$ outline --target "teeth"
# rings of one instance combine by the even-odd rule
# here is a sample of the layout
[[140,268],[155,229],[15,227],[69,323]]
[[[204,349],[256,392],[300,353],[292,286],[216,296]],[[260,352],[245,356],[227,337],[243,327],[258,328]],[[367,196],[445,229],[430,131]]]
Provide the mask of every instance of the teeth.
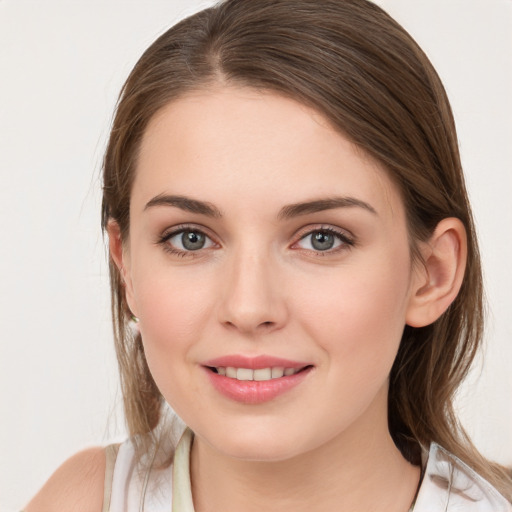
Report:
[[277,367],[257,369],[255,370],[245,368],[225,367],[216,367],[217,373],[220,375],[239,380],[240,381],[266,381],[286,376],[290,376],[298,373],[301,369]]
[[283,376],[284,374],[284,368],[282,367],[273,367],[271,371],[271,377],[274,378],[279,378]]
[[254,372],[251,369],[239,368],[236,371],[236,379],[242,381],[247,381],[254,380],[253,377]]
[[271,374],[271,368],[265,368],[263,369],[258,369],[254,370],[253,375],[253,379],[256,381],[264,381],[272,379]]

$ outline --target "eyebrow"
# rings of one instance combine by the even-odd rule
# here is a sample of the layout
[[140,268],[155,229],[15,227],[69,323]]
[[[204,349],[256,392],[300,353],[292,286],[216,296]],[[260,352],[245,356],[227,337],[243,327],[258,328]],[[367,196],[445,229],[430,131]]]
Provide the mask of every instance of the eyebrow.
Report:
[[169,206],[176,207],[185,211],[205,215],[209,217],[218,218],[222,217],[221,211],[214,205],[210,203],[193,199],[185,196],[177,195],[170,195],[160,194],[149,201],[145,206],[144,210],[157,206]]
[[278,215],[278,219],[287,219],[299,216],[337,208],[358,207],[366,210],[375,215],[378,215],[375,209],[369,204],[356,198],[350,197],[334,197],[329,198],[297,203],[285,206],[280,211]]
[[[375,215],[378,215],[375,209],[369,204],[356,198],[350,197],[334,197],[329,198],[296,203],[285,206],[281,209],[277,217],[280,220],[289,219],[295,217],[338,208],[346,208],[357,207],[366,210]],[[156,196],[145,205],[144,210],[158,206],[169,206],[178,208],[188,212],[199,214],[214,218],[222,218],[222,213],[216,206],[211,203],[194,199],[186,196],[161,194]]]

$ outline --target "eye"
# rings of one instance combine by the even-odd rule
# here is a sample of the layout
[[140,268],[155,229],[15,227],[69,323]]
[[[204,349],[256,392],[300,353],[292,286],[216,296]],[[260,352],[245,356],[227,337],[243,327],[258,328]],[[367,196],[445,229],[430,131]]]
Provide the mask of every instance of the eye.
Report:
[[336,251],[336,249],[340,249],[345,246],[351,246],[355,244],[348,236],[331,228],[323,228],[308,232],[305,236],[302,236],[296,245],[302,249],[318,252],[323,252]]
[[215,244],[205,233],[198,229],[190,228],[181,228],[164,235],[160,241],[169,252],[180,255],[184,255],[188,253],[205,249],[215,246]]

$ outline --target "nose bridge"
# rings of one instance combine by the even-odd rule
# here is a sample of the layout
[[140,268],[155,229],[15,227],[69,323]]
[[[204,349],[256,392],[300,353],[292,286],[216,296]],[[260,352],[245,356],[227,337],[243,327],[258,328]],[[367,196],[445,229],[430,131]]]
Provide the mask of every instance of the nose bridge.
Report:
[[247,244],[238,246],[227,263],[226,275],[223,281],[223,299],[220,314],[222,323],[235,327],[241,331],[250,333],[257,330],[277,328],[281,326],[285,320],[286,314],[286,307],[284,303],[284,298],[277,282],[277,277],[279,273],[278,264],[271,251],[257,244]]

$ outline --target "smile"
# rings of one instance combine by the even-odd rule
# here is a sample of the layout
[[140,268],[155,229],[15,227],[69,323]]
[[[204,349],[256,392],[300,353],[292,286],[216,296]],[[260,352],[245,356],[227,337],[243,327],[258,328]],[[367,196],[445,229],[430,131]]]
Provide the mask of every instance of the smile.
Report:
[[314,365],[303,362],[289,360],[266,355],[262,355],[254,357],[238,355],[230,355],[206,361],[201,365],[208,379],[214,390],[226,398],[247,405],[253,405],[266,403],[286,394],[303,382],[314,369]]
[[303,369],[279,367],[271,367],[256,369],[245,368],[227,367],[218,366],[220,367],[210,367],[211,370],[222,376],[223,376],[240,381],[267,381],[281,378],[284,376],[291,376],[303,370]]

